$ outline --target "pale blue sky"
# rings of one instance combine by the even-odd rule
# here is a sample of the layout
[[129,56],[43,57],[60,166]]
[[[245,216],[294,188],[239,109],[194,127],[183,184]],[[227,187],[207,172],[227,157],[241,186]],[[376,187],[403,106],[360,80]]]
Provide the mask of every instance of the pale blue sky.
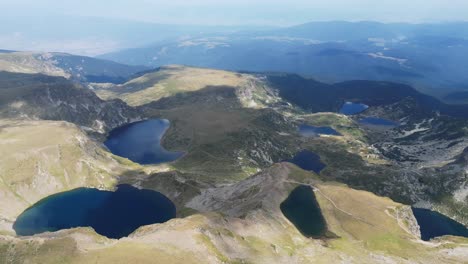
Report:
[[[168,37],[174,30],[165,31],[166,27],[159,28],[152,24],[130,23],[106,19],[91,19],[88,17],[114,18],[119,19],[167,24],[225,26],[223,25],[266,26],[289,26],[308,22],[337,20],[354,21],[406,22],[418,23],[423,22],[437,22],[468,21],[468,0],[291,0],[87,0],[0,0],[0,49],[46,51],[60,51],[88,55],[100,54],[120,49],[146,45]],[[195,30],[190,33],[176,33],[179,34],[193,34]]]
[[14,16],[43,15],[47,16],[57,14],[86,16],[109,17],[161,23],[178,24],[191,24],[244,25],[248,24],[265,25],[292,25],[311,21],[340,20],[356,21],[361,20],[370,20],[386,22],[430,22],[453,21],[468,21],[468,0],[326,0],[228,0],[0,0],[2,14],[8,14]]

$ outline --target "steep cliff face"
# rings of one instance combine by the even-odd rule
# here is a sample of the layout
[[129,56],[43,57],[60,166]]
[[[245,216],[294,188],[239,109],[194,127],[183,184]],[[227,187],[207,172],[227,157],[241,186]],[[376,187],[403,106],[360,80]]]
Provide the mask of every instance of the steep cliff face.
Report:
[[0,72],[0,90],[3,94],[0,104],[0,116],[4,118],[23,118],[53,120],[63,120],[88,128],[93,131],[101,133],[105,133],[111,129],[127,123],[141,118],[138,111],[119,100],[104,101],[98,98],[92,91],[77,84],[60,77],[54,77],[37,74],[27,74]]

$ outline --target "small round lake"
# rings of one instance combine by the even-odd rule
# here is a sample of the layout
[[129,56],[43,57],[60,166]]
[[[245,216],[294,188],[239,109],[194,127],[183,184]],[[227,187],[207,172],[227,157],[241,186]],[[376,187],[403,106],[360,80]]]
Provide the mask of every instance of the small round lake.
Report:
[[170,125],[168,120],[160,119],[152,119],[150,120],[142,121],[129,124],[115,129],[110,132],[108,137],[104,144],[113,154],[130,159],[132,161],[141,164],[157,164],[176,160],[182,156],[183,152],[171,152],[164,149],[161,145],[161,140],[164,134]]
[[325,164],[321,162],[320,158],[321,157],[313,152],[307,150],[303,150],[298,153],[291,159],[286,161],[294,164],[299,167],[303,169],[303,170],[312,171],[316,173],[320,173],[326,166]]
[[340,110],[340,113],[346,115],[353,115],[358,114],[364,111],[369,108],[369,106],[361,103],[345,102],[347,103],[344,103]]
[[468,237],[468,229],[464,225],[453,220],[448,217],[436,212],[427,209],[417,208],[412,207],[412,211],[420,227],[421,235],[422,240],[428,241],[433,238],[446,235],[460,236],[464,237]]
[[87,188],[80,188],[50,196],[40,201],[22,213],[17,219],[13,226],[18,236],[26,236],[51,231],[55,231],[78,227],[92,227],[98,233],[110,238],[119,238],[127,236],[141,226],[168,221],[176,216],[176,207],[170,200],[159,192],[148,190],[141,190],[128,185],[119,185],[117,190],[113,192]]
[[281,203],[280,208],[282,212],[289,221],[291,221],[302,234],[307,237],[319,238],[325,236],[327,232],[327,228],[326,223],[314,193],[310,186],[300,185],[293,190],[285,201]]
[[299,132],[302,136],[309,137],[314,137],[320,135],[326,135],[341,136],[341,134],[332,128],[330,127],[321,127],[306,125],[300,125],[299,128]]

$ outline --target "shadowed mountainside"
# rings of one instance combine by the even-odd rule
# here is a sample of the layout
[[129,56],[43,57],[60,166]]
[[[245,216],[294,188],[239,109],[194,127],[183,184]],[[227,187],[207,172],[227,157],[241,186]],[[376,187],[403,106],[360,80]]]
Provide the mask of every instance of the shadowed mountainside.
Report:
[[106,82],[115,83],[120,83],[124,82],[132,76],[137,73],[148,69],[148,67],[142,66],[131,66],[111,61],[82,56],[73,55],[64,53],[45,53],[23,52],[0,52],[0,71],[4,71],[22,73],[28,73],[33,74],[38,73],[55,76],[60,76],[77,81],[84,82],[93,82],[102,83]]
[[74,83],[62,77],[55,77],[38,74],[31,74],[0,72],[0,89],[2,96],[0,99],[0,116],[4,118],[27,118],[53,120],[64,120],[78,125],[87,127],[97,132],[104,133],[110,129],[127,123],[139,119],[139,115],[138,111],[130,107],[120,100],[104,101],[100,99],[90,90],[76,83]]
[[411,98],[416,102],[422,114],[430,114],[436,112],[445,115],[462,118],[468,118],[468,105],[450,105],[443,103],[435,98],[421,93],[409,86],[403,84],[387,82],[367,81],[349,81],[330,85],[296,75],[284,74],[286,75],[269,75],[268,79],[271,85],[279,91],[279,95],[285,99],[311,112],[317,112],[338,111],[343,104],[348,101],[358,103],[363,103],[370,106],[378,106],[394,104],[404,99]]

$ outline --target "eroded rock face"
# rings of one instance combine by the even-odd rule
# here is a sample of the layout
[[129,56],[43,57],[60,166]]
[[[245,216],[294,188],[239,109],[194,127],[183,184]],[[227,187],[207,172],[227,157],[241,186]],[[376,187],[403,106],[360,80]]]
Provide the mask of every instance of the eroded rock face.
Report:
[[395,209],[395,216],[397,219],[399,224],[402,225],[402,228],[406,228],[407,231],[415,237],[417,238],[421,238],[421,235],[420,228],[410,206],[400,206]]
[[213,188],[203,190],[200,194],[187,203],[186,206],[201,212],[213,212],[220,211],[232,217],[239,217],[244,215],[250,211],[261,208],[270,211],[278,212],[279,208],[276,205],[282,202],[282,198],[287,195],[287,187],[284,186],[289,174],[289,170],[287,165],[281,164],[249,178],[236,184],[223,187]]
[[468,224],[468,214],[463,205],[467,202],[464,190],[467,182],[465,169],[468,164],[466,157],[468,146],[468,123],[466,119],[441,114],[435,111],[428,111],[428,105],[424,105],[413,98],[407,98],[394,104],[384,105],[371,108],[360,116],[378,116],[398,121],[401,125],[391,130],[381,131],[368,129],[367,133],[370,143],[385,158],[393,163],[393,167],[398,169],[404,177],[392,177],[394,182],[386,188],[387,190],[400,188],[397,186],[404,186],[406,190],[399,192],[408,198],[407,204],[417,203],[425,208],[436,210],[466,225]]

